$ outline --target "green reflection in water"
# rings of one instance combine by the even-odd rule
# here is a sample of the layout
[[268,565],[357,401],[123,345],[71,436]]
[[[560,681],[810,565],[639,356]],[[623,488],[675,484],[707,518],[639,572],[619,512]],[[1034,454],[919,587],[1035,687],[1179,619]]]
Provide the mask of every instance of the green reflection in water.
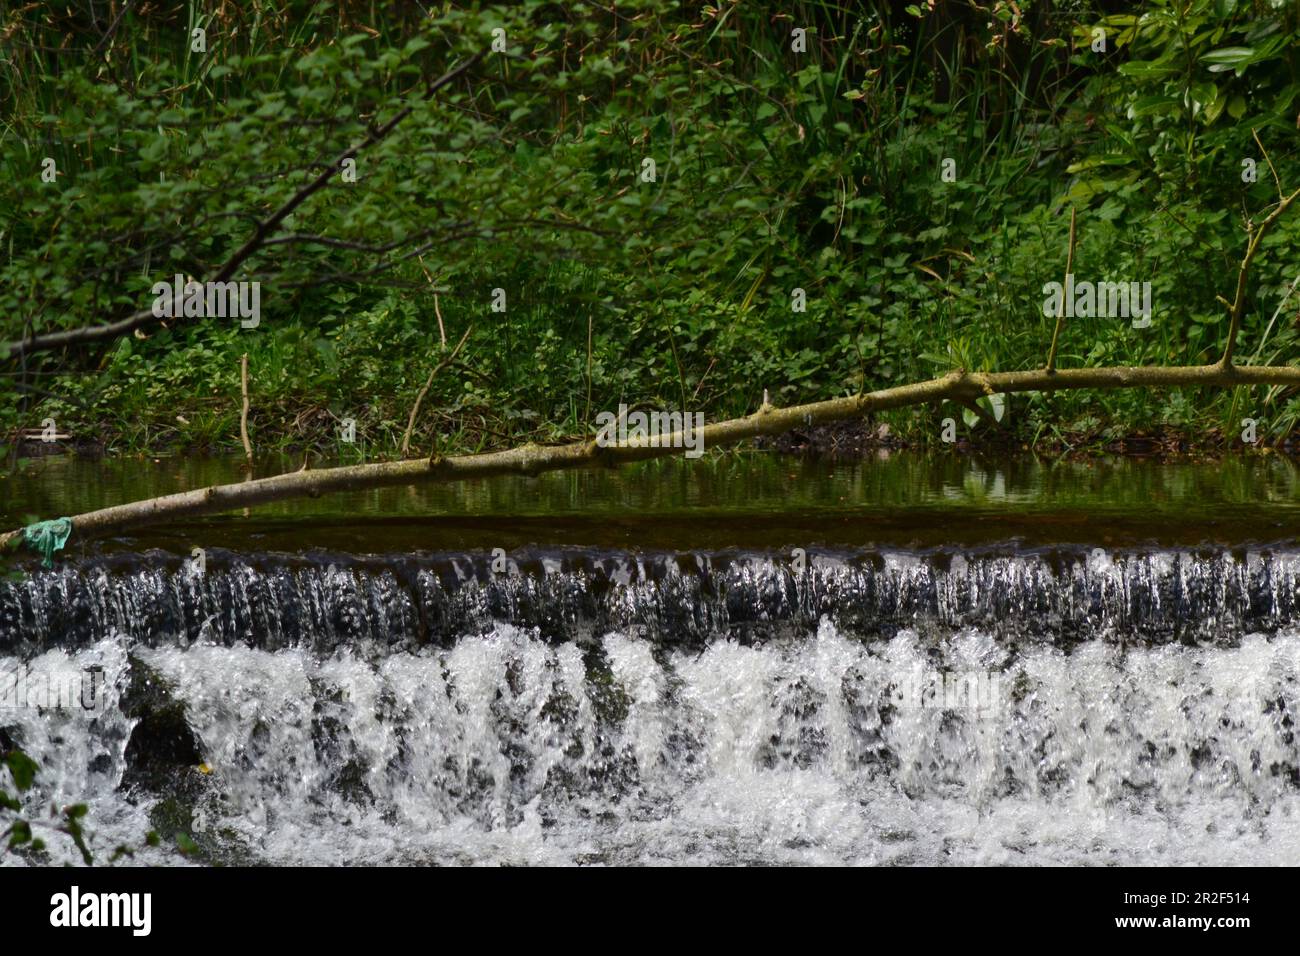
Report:
[[[883,454],[850,464],[744,451],[690,462],[675,458],[642,463],[616,471],[584,470],[346,493],[267,504],[242,514],[196,519],[140,532],[110,547],[180,547],[194,540],[225,547],[286,550],[316,547],[374,551],[538,544],[676,548],[826,545],[969,545],[987,541],[1197,544],[1285,540],[1294,536],[1300,511],[1300,469],[1279,456],[1237,456],[1210,463],[1120,459],[1054,462],[1028,456],[990,459],[958,455]],[[31,460],[0,475],[1,509],[6,526],[242,478],[242,459],[198,457],[100,461],[55,457]],[[258,462],[259,476],[291,470],[301,463],[279,459]]]

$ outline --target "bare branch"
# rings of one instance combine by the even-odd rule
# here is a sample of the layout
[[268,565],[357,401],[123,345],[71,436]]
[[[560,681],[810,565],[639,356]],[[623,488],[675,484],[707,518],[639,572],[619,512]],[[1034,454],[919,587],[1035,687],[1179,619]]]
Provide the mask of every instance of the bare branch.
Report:
[[1259,147],[1264,157],[1271,172],[1278,191],[1279,200],[1283,199],[1285,195],[1276,170],[1267,151],[1260,140],[1258,136],[1257,130],[1252,128],[1252,136]]
[[465,332],[451,353],[438,363],[430,373],[424,385],[418,394],[410,413],[401,448],[401,453],[404,458],[408,453],[410,440],[420,406],[434,379],[440,372],[454,362],[473,329],[471,324]]
[[250,474],[253,466],[253,454],[249,438],[247,424],[250,407],[248,384],[248,356],[245,352],[241,357],[240,367],[242,407],[240,421],[240,436]]
[[[414,112],[416,104],[408,104],[383,125],[370,130],[366,137],[337,156],[332,165],[326,167],[313,179],[301,188],[265,220],[258,223],[253,233],[226,261],[209,280],[222,283],[231,278],[240,265],[261,248],[291,214],[309,198],[329,184],[345,161],[354,158],[364,149],[384,138],[403,120]],[[11,356],[89,342],[115,338],[158,320],[150,307],[116,322],[35,336],[4,344],[3,348]],[[480,51],[428,85],[421,100],[428,100],[438,91],[452,82],[476,64],[485,54]]]
[[1235,296],[1231,308],[1231,321],[1225,350],[1220,363],[1225,368],[1231,366],[1233,354],[1245,307],[1247,279],[1250,267],[1258,251],[1263,238],[1269,229],[1300,195],[1300,189],[1287,196],[1283,197],[1272,213],[1267,216],[1251,234],[1247,251],[1240,265]]
[[1065,296],[1064,287],[1068,284],[1071,273],[1076,239],[1076,210],[1072,205],[1068,244],[1067,261],[1061,301],[1045,368],[1046,372],[1050,374],[1054,372],[1060,334],[1063,328],[1065,312]]

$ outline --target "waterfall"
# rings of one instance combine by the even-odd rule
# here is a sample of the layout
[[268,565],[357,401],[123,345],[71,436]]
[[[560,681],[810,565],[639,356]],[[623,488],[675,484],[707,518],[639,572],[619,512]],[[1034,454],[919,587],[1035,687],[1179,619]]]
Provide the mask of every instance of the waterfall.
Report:
[[28,807],[82,799],[101,850],[157,827],[190,831],[210,859],[229,862],[326,863],[756,862],[1217,864],[1241,859],[1300,864],[1300,622],[1297,609],[1300,554],[1284,551],[812,552],[800,572],[783,553],[640,554],[573,550],[519,552],[498,572],[487,555],[209,555],[205,572],[164,553],[100,558],[0,584],[0,746],[20,745],[42,764]]
[[984,627],[1001,637],[1046,639],[1057,643],[1095,639],[1220,641],[1300,623],[1300,550],[1170,550],[1107,552],[1101,550],[809,552],[800,570],[789,556],[755,552],[636,553],[583,550],[518,551],[503,561],[487,552],[359,557],[343,554],[253,555],[211,550],[203,572],[192,562],[163,552],[107,556],[0,582],[0,649],[39,650],[52,645],[73,646],[113,631],[136,641],[247,643],[269,649],[306,644],[322,652],[360,641],[407,647],[448,643],[499,622],[537,628],[550,641],[625,629],[655,643],[704,645],[722,636],[747,641],[805,632],[825,616],[860,636],[888,637],[905,627]]

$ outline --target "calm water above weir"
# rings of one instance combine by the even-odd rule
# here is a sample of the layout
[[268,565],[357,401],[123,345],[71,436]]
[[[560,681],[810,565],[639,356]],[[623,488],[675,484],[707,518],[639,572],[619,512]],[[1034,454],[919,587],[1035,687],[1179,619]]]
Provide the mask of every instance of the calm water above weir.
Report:
[[[1239,544],[1291,538],[1300,524],[1300,467],[1283,457],[1253,457],[1198,464],[1119,459],[1082,463],[1023,458],[988,461],[955,454],[931,457],[893,453],[852,464],[760,454],[735,454],[689,463],[673,458],[614,471],[588,470],[376,490],[267,504],[252,513],[180,522],[136,533],[122,542],[97,543],[91,550],[159,547],[186,552],[193,546],[296,551],[312,546],[360,553],[538,545],[673,549],[890,544],[908,546],[983,544],[998,540],[1038,544],[1087,543]],[[0,470],[0,517],[7,526],[208,485],[242,480],[242,459],[193,458],[91,461],[62,457],[30,460],[21,468]],[[282,458],[258,462],[257,476],[295,470],[302,462]]]
[[[915,863],[1300,863],[1300,547],[1300,471],[1283,459],[1250,457],[1201,466],[1128,461],[1081,464],[891,456],[849,466],[740,454],[719,459],[336,496],[178,524],[105,542],[71,543],[52,570],[25,556],[0,584],[0,745],[21,744],[43,766],[30,806],[85,799],[100,851],[154,830],[191,833],[209,861],[464,863],[802,862]],[[236,462],[91,463],[46,459],[0,477],[6,525],[239,477]],[[176,855],[147,849],[139,862],[175,862]]]

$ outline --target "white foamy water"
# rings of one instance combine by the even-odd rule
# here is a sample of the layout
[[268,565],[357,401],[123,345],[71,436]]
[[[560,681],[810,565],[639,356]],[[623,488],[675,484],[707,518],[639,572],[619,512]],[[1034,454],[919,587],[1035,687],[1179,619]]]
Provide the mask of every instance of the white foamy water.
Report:
[[[1300,864],[1300,747],[1292,723],[1300,705],[1300,632],[1246,636],[1237,647],[1132,646],[1090,641],[1068,652],[1045,643],[1005,644],[973,628],[927,639],[907,629],[888,641],[859,641],[824,620],[814,633],[752,647],[718,640],[701,649],[675,650],[617,631],[586,644],[549,642],[504,623],[448,648],[386,654],[193,645],[131,650],[182,706],[209,773],[183,795],[199,838],[241,859],[285,863],[405,863]],[[52,650],[27,666],[39,671],[103,669],[107,696],[101,713],[2,711],[0,719],[43,764],[30,807],[86,799],[98,853],[128,840],[138,846],[160,797],[120,789],[133,722],[119,709],[130,663],[120,641],[107,640],[70,654]]]

